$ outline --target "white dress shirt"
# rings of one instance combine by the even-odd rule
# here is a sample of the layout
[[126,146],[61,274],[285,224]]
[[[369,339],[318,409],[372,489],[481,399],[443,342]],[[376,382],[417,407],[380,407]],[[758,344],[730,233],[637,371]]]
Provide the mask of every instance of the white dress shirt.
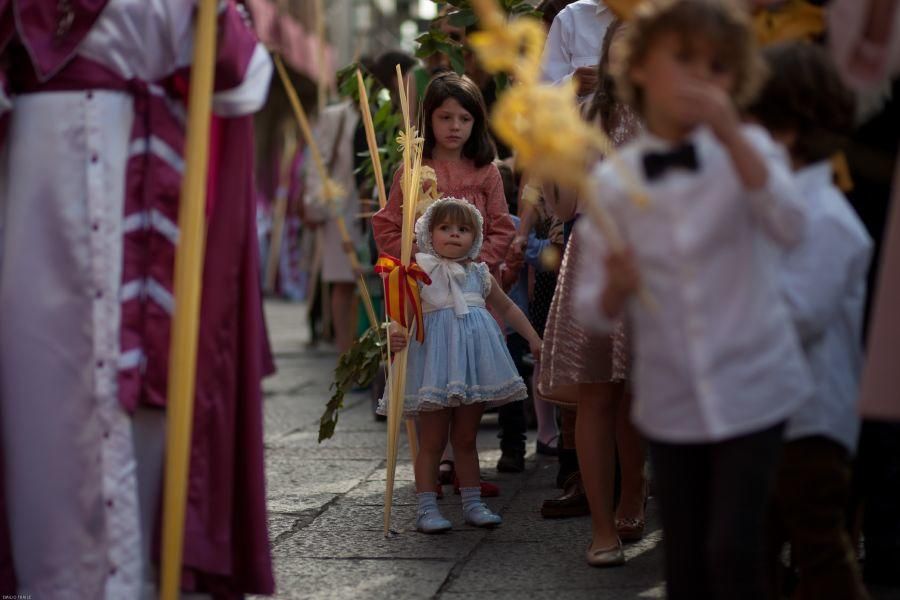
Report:
[[[626,308],[635,332],[635,356],[633,420],[651,440],[674,443],[706,443],[751,433],[787,420],[810,395],[812,390],[809,372],[778,286],[778,256],[772,243],[788,247],[802,240],[805,220],[804,207],[784,160],[784,155],[761,128],[748,126],[742,132],[767,161],[768,179],[763,189],[746,191],[725,149],[707,128],[698,128],[689,137],[697,152],[698,171],[670,170],[651,182],[645,179],[642,159],[646,151],[669,150],[672,145],[646,132],[621,150],[621,160],[648,192],[649,206],[640,207],[631,201],[611,160],[600,164],[594,174],[595,194],[634,251],[646,293],[655,301],[652,309],[632,297]],[[607,251],[601,235],[587,222],[578,225],[586,256],[593,255],[597,260],[580,261],[575,306],[585,327],[597,331],[611,331],[613,323],[602,311],[600,301],[606,278],[603,257]]]
[[821,162],[802,169],[796,175],[797,184],[807,203],[808,224],[805,240],[785,255],[782,267],[782,290],[808,360],[816,387],[814,395],[790,420],[786,437],[791,440],[814,435],[823,435],[843,444],[851,454],[855,450],[859,429],[857,406],[862,356],[861,333],[865,302],[866,278],[872,252],[872,242],[864,227],[832,181],[832,170],[828,162]]
[[567,6],[557,14],[552,24],[547,37],[542,58],[542,78],[546,81],[559,84],[569,79],[577,67],[597,65],[599,63],[601,46],[607,29],[615,17],[601,0],[579,0]]

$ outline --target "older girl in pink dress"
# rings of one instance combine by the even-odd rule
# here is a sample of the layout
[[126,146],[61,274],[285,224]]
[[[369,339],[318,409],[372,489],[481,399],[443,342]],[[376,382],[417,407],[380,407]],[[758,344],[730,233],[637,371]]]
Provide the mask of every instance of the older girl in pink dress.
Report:
[[[476,206],[484,218],[484,243],[481,253],[481,260],[487,263],[493,275],[499,276],[499,267],[515,234],[515,227],[509,215],[500,174],[493,162],[495,155],[494,146],[488,134],[484,104],[480,91],[468,78],[450,72],[438,75],[429,85],[423,105],[425,143],[423,165],[433,168],[436,174],[439,196],[464,198]],[[386,206],[373,216],[374,233],[378,250],[399,257],[403,197],[399,183],[402,172],[400,168],[395,174]]]
[[[577,262],[588,258],[581,254],[576,234],[568,240],[545,332],[538,389],[545,398],[566,408],[577,409],[574,436],[581,469],[581,481],[591,509],[593,540],[587,554],[587,562],[593,566],[610,566],[624,563],[620,541],[634,541],[642,537],[644,526],[644,487],[643,467],[645,455],[643,444],[629,417],[630,395],[627,389],[629,353],[624,323],[620,323],[612,335],[595,336],[588,333],[578,323],[572,309],[572,295],[577,285],[575,278]],[[605,76],[586,115],[587,120],[600,123],[616,146],[630,140],[639,130],[638,118],[624,105],[615,101],[611,78]],[[578,198],[546,189],[548,199],[558,213],[578,213]],[[608,29],[603,45],[600,66],[601,75],[605,73],[610,59],[610,49],[620,37],[623,27],[616,20]],[[615,519],[612,494],[615,459],[617,449],[621,472],[622,490]]]

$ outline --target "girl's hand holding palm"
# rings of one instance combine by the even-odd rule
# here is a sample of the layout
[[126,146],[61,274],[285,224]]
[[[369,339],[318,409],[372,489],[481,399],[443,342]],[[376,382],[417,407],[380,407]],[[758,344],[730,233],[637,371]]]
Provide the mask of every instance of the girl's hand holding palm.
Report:
[[407,333],[399,324],[392,322],[389,328],[389,344],[391,352],[399,352],[406,348],[408,341]]

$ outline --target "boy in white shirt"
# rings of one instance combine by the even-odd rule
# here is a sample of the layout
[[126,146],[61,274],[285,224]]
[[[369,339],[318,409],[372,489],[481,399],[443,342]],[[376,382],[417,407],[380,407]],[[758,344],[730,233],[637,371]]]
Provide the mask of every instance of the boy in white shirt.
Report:
[[[741,126],[736,107],[754,96],[763,70],[744,8],[736,3],[719,0],[650,0],[640,5],[625,38],[625,56],[613,69],[618,88],[643,116],[647,132],[620,150],[621,161],[646,191],[648,206],[633,201],[614,161],[604,161],[595,173],[595,195],[630,246],[624,252],[610,252],[598,232],[583,224],[581,238],[600,260],[581,261],[576,306],[588,327],[604,331],[627,309],[635,333],[634,422],[649,440],[665,533],[667,586],[669,600],[764,598],[764,522],[781,447],[784,423],[812,393],[809,372],[778,287],[775,244],[788,249],[802,239],[805,220],[803,205],[781,153],[762,128]],[[640,290],[653,302],[637,301]]]
[[857,407],[862,354],[861,334],[866,292],[866,277],[872,253],[872,239],[834,182],[829,158],[838,147],[837,140],[851,132],[855,98],[843,85],[825,49],[803,42],[777,45],[764,52],[773,74],[748,112],[788,148],[799,188],[807,203],[808,224],[805,240],[785,255],[782,267],[782,290],[816,382],[815,394],[788,422],[784,453],[777,476],[772,512],[770,563],[774,595],[778,593],[777,569],[783,543],[789,541],[794,565],[799,573],[798,598],[867,598],[844,519],[850,495],[850,456],[855,452],[860,423]]

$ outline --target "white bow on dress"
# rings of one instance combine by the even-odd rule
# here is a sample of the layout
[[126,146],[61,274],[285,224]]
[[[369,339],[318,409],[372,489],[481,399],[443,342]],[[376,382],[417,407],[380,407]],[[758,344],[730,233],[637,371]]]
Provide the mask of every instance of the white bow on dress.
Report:
[[419,265],[429,276],[432,283],[422,289],[421,294],[425,311],[443,308],[452,305],[456,316],[462,316],[469,313],[468,301],[461,287],[465,283],[467,272],[466,268],[458,262],[440,257],[427,253],[416,253],[416,261]]

